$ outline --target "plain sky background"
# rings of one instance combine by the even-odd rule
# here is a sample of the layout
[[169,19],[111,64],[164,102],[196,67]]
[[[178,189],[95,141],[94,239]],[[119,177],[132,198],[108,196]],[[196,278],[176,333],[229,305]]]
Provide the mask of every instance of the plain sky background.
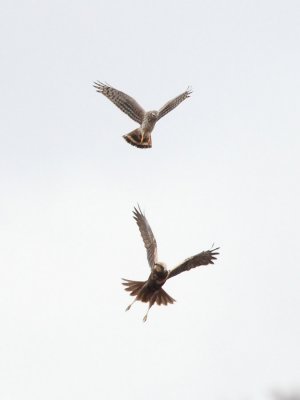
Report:
[[[0,216],[0,400],[101,399],[148,400],[153,399],[230,400],[267,398],[273,389],[286,391],[300,386],[299,314],[300,300],[299,280],[300,128],[300,2],[268,0],[190,1],[20,1],[2,0],[0,20],[1,89],[0,100],[0,175],[1,179]],[[126,314],[125,309],[132,299],[121,287],[121,277],[145,281],[149,272],[145,251],[131,211],[138,202],[145,211],[157,239],[160,259],[172,267],[189,256],[215,245],[222,247],[216,266],[199,268],[170,280],[164,288],[178,302],[167,307],[153,307],[146,325],[141,322],[147,306],[139,302]],[[191,85],[193,95],[158,123],[153,134],[153,149],[140,150],[128,145],[121,136],[138,126],[92,87],[94,79],[107,82],[135,97],[145,109],[156,109]]]

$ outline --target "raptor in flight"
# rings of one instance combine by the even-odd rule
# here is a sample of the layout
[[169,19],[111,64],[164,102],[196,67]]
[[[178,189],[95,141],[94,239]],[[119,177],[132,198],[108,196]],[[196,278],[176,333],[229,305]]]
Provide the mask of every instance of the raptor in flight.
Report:
[[98,93],[101,93],[114,103],[114,104],[136,122],[140,124],[140,127],[122,137],[130,144],[139,148],[151,148],[152,146],[151,134],[157,121],[175,108],[184,100],[189,97],[192,92],[189,88],[186,91],[169,101],[157,111],[145,111],[137,102],[137,101],[128,95],[108,85],[98,81],[93,83]]
[[139,208],[134,208],[133,214],[138,226],[146,248],[148,261],[151,271],[147,281],[135,281],[124,279],[123,285],[126,287],[125,290],[130,292],[130,296],[135,296],[135,300],[127,307],[126,311],[128,311],[134,302],[138,300],[142,302],[149,303],[147,312],[143,319],[144,323],[147,319],[148,313],[150,309],[155,303],[158,305],[167,305],[168,303],[172,304],[175,300],[161,288],[167,280],[183,272],[202,265],[214,264],[219,248],[205,251],[188,258],[171,270],[168,270],[165,263],[158,261],[157,252],[157,243],[150,226],[145,216]]

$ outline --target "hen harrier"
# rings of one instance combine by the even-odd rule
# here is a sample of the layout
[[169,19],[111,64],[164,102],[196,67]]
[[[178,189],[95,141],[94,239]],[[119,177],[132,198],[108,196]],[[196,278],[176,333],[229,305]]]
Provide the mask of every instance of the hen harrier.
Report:
[[150,308],[156,303],[158,305],[167,305],[168,303],[172,304],[175,300],[164,291],[162,287],[168,279],[177,275],[183,272],[202,265],[214,264],[214,261],[219,253],[217,252],[218,248],[202,252],[184,260],[181,264],[170,270],[168,270],[165,263],[158,261],[157,252],[157,243],[150,226],[145,216],[139,208],[134,208],[133,214],[138,226],[146,248],[148,261],[151,271],[147,281],[133,281],[124,279],[123,285],[126,286],[125,290],[130,292],[130,296],[136,296],[134,301],[127,307],[126,312],[130,309],[133,303],[138,300],[149,304],[147,312],[143,319],[144,323],[146,321]]
[[168,102],[158,111],[150,111],[146,112],[132,97],[108,85],[102,83],[98,81],[99,82],[94,82],[94,86],[99,93],[101,93],[114,103],[114,104],[136,122],[140,124],[140,127],[125,135],[122,137],[130,144],[139,148],[151,148],[152,146],[151,133],[157,121],[175,108],[184,100],[189,97],[192,92],[189,88],[181,94]]

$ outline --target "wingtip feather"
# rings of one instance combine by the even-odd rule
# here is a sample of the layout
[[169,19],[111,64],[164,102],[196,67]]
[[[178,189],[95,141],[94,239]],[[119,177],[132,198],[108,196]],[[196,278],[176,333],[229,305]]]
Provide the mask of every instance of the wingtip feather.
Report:
[[193,92],[193,90],[191,86],[188,86],[186,90],[187,96],[188,97],[190,97]]

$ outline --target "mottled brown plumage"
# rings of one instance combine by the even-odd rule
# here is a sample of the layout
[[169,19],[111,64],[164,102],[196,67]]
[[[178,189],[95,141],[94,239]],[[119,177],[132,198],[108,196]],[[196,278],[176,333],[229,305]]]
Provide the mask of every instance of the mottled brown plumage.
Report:
[[164,291],[162,287],[168,279],[198,266],[205,265],[214,264],[214,261],[219,253],[216,251],[220,248],[215,248],[211,250],[203,251],[185,260],[181,264],[170,270],[168,270],[165,264],[158,261],[157,252],[157,245],[156,240],[149,224],[145,216],[139,208],[134,208],[133,214],[140,231],[147,253],[147,258],[151,271],[147,281],[135,281],[124,279],[123,285],[127,288],[124,289],[129,292],[131,296],[135,296],[135,300],[127,307],[126,311],[129,310],[132,305],[135,301],[139,301],[149,303],[147,312],[143,320],[146,321],[148,313],[153,304],[162,305],[172,304],[176,301]]
[[139,148],[152,148],[152,143],[151,132],[152,132],[157,121],[175,108],[184,100],[190,96],[191,90],[189,89],[173,99],[169,101],[158,111],[150,111],[146,112],[137,102],[137,101],[130,96],[106,84],[104,84],[98,81],[94,83],[94,87],[96,88],[97,92],[101,93],[114,103],[117,107],[125,113],[132,119],[140,124],[140,127],[125,135],[122,137],[130,144]]

